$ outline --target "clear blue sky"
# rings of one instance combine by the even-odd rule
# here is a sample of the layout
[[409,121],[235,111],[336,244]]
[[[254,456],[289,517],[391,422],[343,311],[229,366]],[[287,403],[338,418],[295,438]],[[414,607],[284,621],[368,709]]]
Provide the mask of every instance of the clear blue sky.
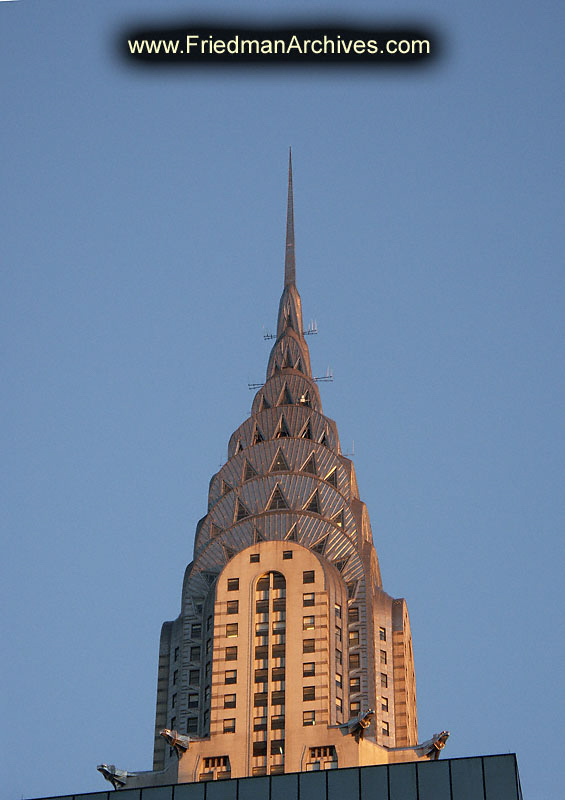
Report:
[[[335,383],[321,386],[324,410],[338,422],[344,452],[354,446],[361,495],[368,506],[386,591],[408,600],[414,639],[421,739],[448,727],[450,756],[517,752],[526,800],[563,797],[564,265],[563,5],[552,0],[486,3],[438,0],[351,1],[346,7],[358,18],[415,14],[442,30],[449,52],[433,69],[364,72],[331,70],[199,72],[128,67],[114,57],[114,36],[126,20],[136,25],[149,11],[159,21],[204,9],[204,4],[138,0],[22,0],[0,3],[1,215],[3,543],[2,795],[10,800],[107,788],[94,767],[103,760],[131,770],[151,767],[159,631],[162,622],[178,616],[183,572],[191,557],[195,523],[206,511],[208,480],[225,459],[229,436],[250,411],[249,381],[262,381],[268,354],[261,327],[273,328],[282,284],[287,147],[293,145],[298,282],[306,319],[316,318],[320,334],[309,341],[315,373],[334,367]],[[263,2],[238,5],[259,19],[346,9],[338,2]],[[221,14],[235,5],[215,0],[205,6]]]

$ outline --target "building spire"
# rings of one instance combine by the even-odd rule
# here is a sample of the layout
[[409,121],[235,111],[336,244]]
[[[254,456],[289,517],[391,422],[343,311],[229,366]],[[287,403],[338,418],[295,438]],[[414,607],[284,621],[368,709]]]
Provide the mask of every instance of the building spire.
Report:
[[289,162],[288,185],[287,217],[286,240],[285,263],[285,279],[284,286],[295,285],[295,249],[294,226],[293,195],[292,158],[291,148],[289,148]]

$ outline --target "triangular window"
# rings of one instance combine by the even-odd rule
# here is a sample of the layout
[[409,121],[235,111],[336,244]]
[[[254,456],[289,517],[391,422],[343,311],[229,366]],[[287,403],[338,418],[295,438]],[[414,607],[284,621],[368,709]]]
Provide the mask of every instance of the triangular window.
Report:
[[327,536],[326,536],[316,542],[311,548],[311,550],[320,554],[324,553],[327,541]]
[[248,481],[257,476],[257,472],[247,459],[246,459],[244,469],[243,480],[244,482]]
[[[304,406],[311,407],[311,404],[310,393],[308,389],[300,398],[299,400],[299,404]],[[297,369],[301,369],[301,367],[297,365]],[[300,365],[300,361],[299,359],[298,365]]]
[[264,395],[261,395],[261,398],[259,406],[259,411],[262,411],[271,407],[267,400],[265,399]]
[[282,509],[287,509],[288,505],[278,485],[277,485],[272,495],[266,510],[268,511]]
[[243,450],[243,446],[240,440],[239,439],[235,450],[235,454],[237,454]]
[[337,488],[337,467],[335,467],[335,468],[331,470],[329,474],[326,476],[325,480],[329,483],[336,488]]
[[283,438],[290,437],[290,432],[283,415],[280,421],[276,435],[276,438]]
[[241,520],[250,516],[250,514],[243,502],[238,498],[236,505],[236,514],[235,518],[236,522]]
[[235,556],[237,551],[225,545],[223,545],[223,549],[226,559],[226,561],[228,561]]
[[211,523],[210,528],[210,534],[211,538],[213,538],[217,536],[221,533],[222,533],[222,529],[220,527],[213,523]]
[[283,364],[283,369],[292,368],[292,365],[290,357],[290,350],[287,348],[284,359]]
[[300,358],[299,358],[296,365],[295,364],[295,369],[301,372],[303,372],[302,363]]
[[317,476],[317,473],[314,453],[313,452],[301,468],[301,472],[309,473]]
[[331,521],[338,527],[342,529],[345,527],[345,518],[343,508],[338,513],[331,517]]
[[226,481],[222,480],[221,489],[221,496],[225,496],[228,492],[232,490],[232,486],[227,483]]
[[259,542],[266,541],[266,539],[264,535],[256,528],[254,530],[254,542],[255,544]]
[[289,532],[285,538],[286,541],[298,541],[298,533],[297,524],[295,523],[292,527]]
[[300,438],[308,439],[312,440],[312,433],[311,429],[310,420],[308,420],[306,424],[302,430],[300,434]]
[[320,507],[319,494],[317,488],[311,496],[308,502],[304,508],[305,511],[309,511],[315,513],[320,514]]
[[328,447],[328,440],[325,432],[324,432],[321,438],[319,443]]
[[341,559],[334,562],[333,563],[335,567],[339,572],[343,572],[343,571],[349,560],[348,556],[347,558]]
[[278,399],[277,406],[286,405],[293,405],[293,400],[287,385],[285,384]]
[[270,469],[270,471],[289,471],[289,467],[287,462],[282,452],[281,448],[279,448],[276,454]]
[[207,584],[210,585],[215,581],[217,577],[217,573],[206,572],[202,572],[202,575]]
[[264,441],[263,435],[262,434],[258,426],[256,424],[252,442],[252,444],[255,445],[263,441]]
[[357,581],[354,582],[346,584],[347,585],[348,595],[348,599],[353,599],[356,593],[357,587]]

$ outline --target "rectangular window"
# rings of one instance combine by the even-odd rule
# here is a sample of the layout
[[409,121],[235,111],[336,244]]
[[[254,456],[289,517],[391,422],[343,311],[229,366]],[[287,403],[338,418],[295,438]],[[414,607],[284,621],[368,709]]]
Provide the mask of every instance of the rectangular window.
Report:
[[342,640],[342,630],[340,627],[336,627],[335,632],[336,640],[336,644],[341,644]]
[[350,684],[349,688],[351,693],[361,692],[360,691],[360,677],[353,677],[355,678],[350,678]]
[[189,693],[188,698],[188,708],[196,708],[198,707],[199,699],[199,695],[195,693]]
[[230,614],[237,614],[239,609],[238,608],[238,600],[234,600],[236,601],[228,601],[227,604],[227,613]]
[[256,669],[255,672],[254,679],[255,683],[268,683],[268,669]]
[[171,707],[174,708],[175,708],[176,705],[177,695],[176,693],[172,695],[172,700]]
[[342,685],[342,675],[338,673],[336,673],[335,677],[336,683],[336,687],[338,690],[342,690],[343,686]]
[[351,630],[353,631],[349,631],[349,646],[352,647],[359,645],[359,631],[355,630]]
[[381,707],[382,711],[387,712],[389,711],[389,702],[387,697],[381,697]]
[[196,669],[191,669],[189,672],[189,683],[192,685],[198,686],[200,682],[200,671]]
[[266,716],[262,717],[254,717],[254,721],[253,730],[256,731],[260,731],[267,730],[267,717]]
[[273,691],[271,695],[271,699],[272,705],[283,705],[285,702],[285,691]]
[[342,652],[338,649],[337,648],[335,654],[336,660],[336,664],[341,665],[342,665]]
[[283,575],[279,573],[273,573],[273,589],[285,589],[286,585],[285,579]]
[[192,631],[192,638],[196,639],[200,639],[202,635],[202,625],[200,624],[193,624],[191,629]]
[[212,626],[212,617],[210,614],[207,619],[206,628],[207,632],[209,632]]
[[258,646],[256,647],[255,648],[255,658],[256,660],[260,660],[267,659],[268,657],[268,647],[264,646]]
[[226,647],[225,652],[225,660],[231,660],[229,661],[237,660],[238,650],[237,646],[232,646],[230,647]]
[[270,749],[271,755],[283,755],[285,750],[285,739],[272,739]]
[[187,720],[187,732],[188,734],[192,733],[196,733],[198,729],[198,722],[197,717],[189,717]]
[[359,714],[360,712],[360,703],[359,701],[355,701],[350,703],[350,712],[351,716],[355,716]]
[[315,700],[315,687],[313,686],[306,686],[308,687],[303,687],[303,701],[310,701]]
[[313,616],[304,616],[303,619],[303,630],[313,630],[315,626],[315,617]]
[[258,563],[260,560],[260,554],[258,553],[254,553],[256,554],[250,554],[250,563]]
[[223,732],[226,733],[234,733],[235,731],[235,718],[230,718],[232,719],[224,719],[223,724]]
[[285,681],[285,667],[274,667],[272,670],[272,681]]
[[314,606],[315,604],[315,594],[313,593],[303,593],[303,606],[305,607],[310,606]]
[[304,639],[303,642],[303,653],[310,653],[315,652],[315,640],[313,639]]
[[335,615],[337,619],[341,619],[342,613],[342,609],[340,604],[335,603]]
[[287,551],[283,551],[283,560],[285,560],[292,559],[293,555],[293,551],[291,550]]
[[269,577],[267,576],[262,576],[257,582],[256,588],[257,592],[261,592],[270,590],[269,589]]
[[253,744],[253,756],[267,756],[267,741],[254,741]]
[[285,644],[272,644],[272,658],[285,658]]
[[353,653],[349,655],[349,666],[350,670],[352,670],[360,668],[360,654],[358,653]]
[[227,590],[230,591],[237,591],[239,588],[239,578],[230,578],[227,582]]
[[266,692],[259,692],[254,694],[254,707],[260,707],[267,706],[268,697]]
[[309,676],[314,676],[315,674],[315,663],[313,662],[308,662],[303,664],[303,675],[304,677]]
[[357,607],[350,607],[349,612],[349,622],[351,623],[355,623],[359,621],[359,608]]
[[271,717],[271,730],[277,730],[284,729],[285,725],[285,715],[275,715]]
[[209,713],[208,709],[205,709],[203,717],[203,723],[205,727],[207,727],[209,722]]
[[229,638],[237,637],[238,635],[238,624],[236,623],[231,623],[226,625],[226,636]]
[[338,714],[342,714],[343,710],[343,702],[341,698],[340,697],[336,697],[336,710]]
[[386,665],[387,663],[387,654],[385,650],[381,650],[380,653],[380,663]]
[[285,598],[278,598],[273,600],[273,610],[274,612],[281,611],[285,611],[286,609],[286,602]]
[[175,663],[178,659],[179,655],[179,648],[177,645],[174,650],[174,659]]
[[272,626],[272,630],[273,634],[280,634],[285,633],[286,629],[286,624],[285,620],[280,620],[282,621],[277,621],[273,622]]
[[381,673],[381,687],[386,688],[388,687],[388,679],[386,674],[385,673]]
[[236,706],[236,695],[234,694],[225,694],[224,697],[224,708],[235,708]]
[[389,723],[385,721],[382,721],[381,726],[382,724],[382,734],[385,736],[389,736]]
[[303,571],[303,583],[305,584],[314,583],[315,581],[315,573],[312,569],[312,571]]
[[256,609],[255,609],[257,614],[261,614],[268,613],[269,609],[269,601],[267,600],[257,600],[256,603]]
[[170,724],[171,730],[175,730],[176,728],[176,717],[171,717],[171,726]]
[[233,684],[237,682],[237,670],[226,670],[225,673],[225,684]]
[[211,674],[211,664],[209,661],[207,664],[206,662],[205,672],[206,678],[209,678]]
[[209,701],[210,699],[210,686],[206,686],[204,690],[204,699],[205,701]]
[[213,640],[209,639],[206,642],[206,650],[205,648],[206,655],[209,655],[211,653],[212,641]]
[[175,670],[173,673],[173,685],[176,685],[178,678],[178,670]]
[[256,623],[255,630],[256,636],[263,636],[268,635],[268,622],[259,622],[261,623]]
[[303,711],[303,726],[315,726],[315,711]]
[[379,639],[382,641],[387,641],[386,630],[384,627],[380,627],[379,630]]

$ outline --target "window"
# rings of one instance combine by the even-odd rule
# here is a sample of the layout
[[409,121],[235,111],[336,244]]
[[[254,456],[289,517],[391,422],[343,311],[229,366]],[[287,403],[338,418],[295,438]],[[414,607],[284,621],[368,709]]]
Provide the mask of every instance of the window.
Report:
[[207,632],[209,632],[212,626],[212,617],[210,614],[207,619],[206,628]]
[[237,591],[239,588],[239,578],[230,578],[227,582],[227,587],[228,591]]
[[386,688],[388,687],[388,679],[386,674],[385,673],[381,673],[381,687]]
[[273,600],[273,611],[285,611],[286,609],[286,600],[283,596],[283,598],[278,598]]
[[360,692],[360,677],[352,677],[354,678],[350,678],[350,692],[353,693]]
[[209,661],[207,664],[206,662],[205,672],[206,678],[209,678],[211,674],[211,664]]
[[226,670],[225,673],[225,684],[233,684],[237,682],[237,670]]
[[198,722],[197,717],[189,717],[187,720],[187,733],[196,733],[198,729]]
[[341,665],[342,665],[342,652],[338,649],[336,649],[336,664]]
[[192,638],[196,639],[200,639],[202,634],[202,625],[200,624],[193,624],[192,627]]
[[257,614],[264,614],[268,613],[269,609],[269,600],[256,600],[256,607],[255,609]]
[[308,662],[303,664],[303,675],[304,677],[309,676],[314,676],[315,674],[315,663],[313,662]]
[[189,693],[188,698],[188,708],[197,708],[198,706],[199,699],[199,695],[195,693]]
[[234,694],[225,694],[224,697],[224,708],[235,708],[236,706],[236,695]]
[[238,649],[236,645],[231,647],[226,647],[225,652],[225,660],[237,660]]
[[268,635],[268,622],[260,622],[255,624],[255,630],[256,636],[264,636]]
[[315,640],[313,639],[304,639],[303,642],[303,653],[308,653],[315,652]]
[[359,631],[355,630],[351,631],[349,631],[349,646],[352,647],[359,645]]
[[175,692],[172,696],[172,700],[171,707],[174,708],[176,707],[177,694]]
[[336,684],[336,688],[340,690],[342,690],[343,686],[342,681],[342,675],[338,673],[337,672],[335,676]]
[[175,730],[176,728],[176,717],[171,717],[171,722],[170,726],[171,730]]
[[272,670],[272,681],[285,681],[285,667],[274,667]]
[[382,641],[387,641],[386,630],[384,627],[380,627],[379,630],[379,639]]
[[313,593],[303,593],[303,606],[305,607],[310,606],[314,606],[315,604],[315,594]]
[[268,697],[266,692],[259,692],[254,694],[254,707],[260,707],[267,706]]
[[336,697],[336,711],[338,714],[342,714],[343,710],[343,702],[341,698],[340,697]]
[[286,624],[285,620],[281,620],[277,621],[274,621],[272,625],[272,630],[273,634],[280,634],[285,632],[286,628]]
[[260,716],[258,717],[254,717],[254,721],[253,730],[258,731],[267,730],[267,716]]
[[277,730],[284,729],[285,725],[285,715],[273,715],[271,718],[271,730]]
[[229,638],[237,637],[238,635],[238,624],[236,623],[226,624],[226,636]]
[[250,554],[250,563],[258,563],[260,560],[260,554],[258,553],[254,553],[256,554]]
[[303,726],[315,726],[315,711],[303,711]]
[[190,660],[193,661],[199,661],[200,659],[200,647],[191,647],[190,650]]
[[198,686],[200,682],[200,671],[197,669],[191,669],[189,672],[189,684]]
[[205,648],[206,655],[209,655],[211,652],[212,644],[212,640],[210,639],[209,638],[206,642],[206,650]]
[[255,683],[268,683],[268,669],[256,669],[255,672],[254,679]]
[[223,724],[223,732],[226,733],[234,733],[235,731],[235,718],[230,718],[232,719],[224,719]]
[[341,619],[342,613],[342,609],[340,604],[335,603],[335,615],[336,619]]
[[359,608],[357,607],[351,607],[349,610],[349,622],[351,623],[355,623],[359,621]]
[[383,720],[381,724],[382,728],[382,734],[385,736],[389,736],[389,723]]
[[179,653],[179,648],[177,645],[174,650],[174,659],[175,663],[178,659]]
[[273,691],[271,697],[272,705],[284,705],[285,701],[285,692],[281,690],[276,690],[278,691]]
[[228,601],[227,604],[227,613],[230,614],[237,614],[239,609],[238,608],[238,600],[234,600],[236,601]]
[[272,644],[272,658],[285,658],[285,644]]
[[287,560],[292,559],[293,555],[293,551],[291,550],[287,551],[283,551],[283,560]]
[[389,702],[387,697],[381,697],[381,710],[385,712],[389,712]]
[[303,701],[310,701],[315,700],[315,687],[313,686],[306,686],[308,687],[303,687]]
[[312,569],[312,571],[304,571],[303,574],[303,582],[304,584],[313,583],[315,582],[315,573]]
[[304,616],[303,619],[303,630],[313,630],[315,626],[315,617],[313,616]]
[[340,627],[336,627],[335,633],[336,637],[336,644],[340,644],[342,640],[342,631]]
[[351,716],[355,716],[359,714],[360,712],[360,703],[359,701],[355,701],[350,703],[350,712]]
[[264,591],[268,591],[269,589],[269,579],[268,575],[261,577],[257,582],[256,588],[257,592]]
[[176,685],[178,678],[178,670],[174,670],[173,675],[173,685]]
[[270,751],[271,755],[280,755],[284,754],[285,748],[285,739],[272,739],[271,744]]
[[204,690],[204,699],[205,701],[209,701],[210,699],[210,686],[206,686]]
[[352,670],[360,668],[360,654],[358,653],[352,653],[349,657],[349,666],[350,670]]
[[267,756],[267,741],[254,741],[253,744],[253,756]]
[[387,654],[385,650],[381,650],[380,653],[380,663],[383,664],[387,664]]

